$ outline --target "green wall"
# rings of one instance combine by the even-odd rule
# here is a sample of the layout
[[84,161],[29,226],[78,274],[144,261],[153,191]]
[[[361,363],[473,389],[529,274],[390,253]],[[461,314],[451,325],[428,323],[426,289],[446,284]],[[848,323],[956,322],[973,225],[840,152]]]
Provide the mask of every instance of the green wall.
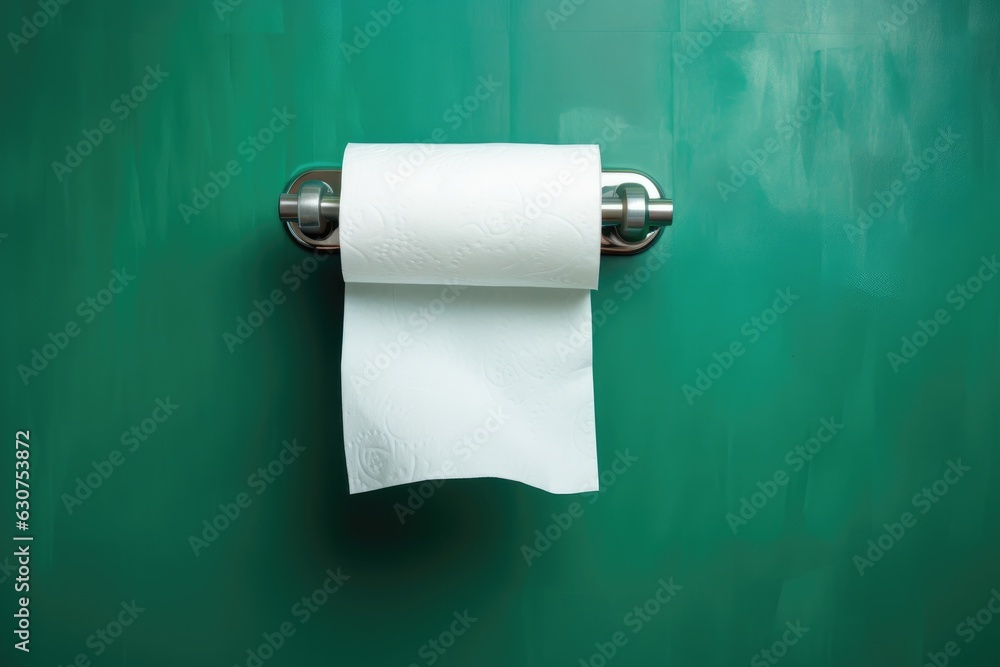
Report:
[[[247,1],[46,2],[51,20],[31,1],[4,3],[0,24],[7,36],[0,63],[3,84],[0,222],[0,424],[5,449],[0,506],[14,508],[15,432],[30,429],[30,530],[0,530],[30,536],[31,654],[13,650],[17,542],[0,551],[3,665],[254,665],[265,634],[287,631],[267,665],[765,665],[902,665],[997,665],[1000,592],[1000,280],[996,276],[1000,112],[999,7],[995,0],[827,2],[823,0],[494,0]],[[603,479],[600,494],[561,497],[500,480],[467,480],[348,496],[341,431],[339,361],[343,290],[338,258],[316,263],[278,226],[274,201],[289,176],[310,165],[339,164],[346,142],[430,141],[601,142],[605,166],[645,170],[676,200],[676,223],[655,251],[631,258],[605,258],[594,302],[597,430]],[[277,295],[281,302],[244,341],[237,320]],[[399,509],[421,490],[431,497],[401,522]]]

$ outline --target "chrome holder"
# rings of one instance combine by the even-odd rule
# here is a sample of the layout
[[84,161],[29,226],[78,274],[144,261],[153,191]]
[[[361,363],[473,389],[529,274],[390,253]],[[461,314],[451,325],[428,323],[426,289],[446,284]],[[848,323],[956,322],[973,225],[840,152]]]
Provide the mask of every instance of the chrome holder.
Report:
[[[606,170],[602,172],[602,229],[601,252],[607,255],[626,255],[638,253],[650,247],[661,234],[662,227],[671,225],[673,220],[673,202],[663,198],[662,192],[653,180],[637,171]],[[340,249],[339,229],[338,225],[342,170],[333,168],[307,170],[291,180],[279,198],[278,213],[294,240],[310,250],[336,252]]]

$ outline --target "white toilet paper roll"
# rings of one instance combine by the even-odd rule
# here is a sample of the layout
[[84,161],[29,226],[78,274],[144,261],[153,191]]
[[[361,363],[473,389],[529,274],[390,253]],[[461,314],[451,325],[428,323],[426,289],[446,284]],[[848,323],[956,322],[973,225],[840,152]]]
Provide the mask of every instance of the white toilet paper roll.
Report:
[[456,145],[400,145],[349,144],[344,155],[340,224],[344,278],[348,282],[553,287],[596,289],[599,269],[600,219],[600,157],[598,147],[507,144]]
[[342,262],[346,286],[342,373],[345,447],[351,493],[431,479],[499,477],[520,481],[557,494],[598,489],[593,393],[590,292],[597,284],[600,254],[600,156],[597,146],[477,145],[350,145],[345,154],[340,217]]

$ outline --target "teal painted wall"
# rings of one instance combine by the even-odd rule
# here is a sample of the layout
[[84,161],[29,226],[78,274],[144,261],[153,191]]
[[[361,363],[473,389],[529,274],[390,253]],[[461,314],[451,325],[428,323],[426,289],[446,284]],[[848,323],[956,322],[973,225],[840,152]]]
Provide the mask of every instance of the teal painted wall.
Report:
[[[0,265],[3,468],[0,497],[13,536],[15,432],[30,429],[31,654],[14,651],[15,544],[0,551],[3,665],[252,665],[266,634],[290,631],[266,665],[603,665],[642,665],[763,665],[887,665],[924,665],[929,653],[956,665],[996,665],[1000,654],[1000,623],[987,606],[1000,587],[1000,279],[996,278],[1000,109],[999,6],[993,0],[853,2],[736,0],[359,2],[74,2],[47,19],[33,1],[4,4],[0,66],[7,97],[2,108]],[[338,164],[347,141],[408,142],[432,139],[450,142],[601,142],[605,165],[645,170],[676,200],[677,221],[654,255],[605,259],[594,302],[597,424],[603,486],[599,495],[557,496],[499,480],[448,481],[401,523],[397,512],[417,489],[405,487],[348,497],[341,433],[339,363],[343,286],[337,257],[314,265],[275,220],[275,198],[290,175],[309,165]],[[244,342],[225,339],[275,289],[283,301]],[[286,441],[302,449],[273,470]]]

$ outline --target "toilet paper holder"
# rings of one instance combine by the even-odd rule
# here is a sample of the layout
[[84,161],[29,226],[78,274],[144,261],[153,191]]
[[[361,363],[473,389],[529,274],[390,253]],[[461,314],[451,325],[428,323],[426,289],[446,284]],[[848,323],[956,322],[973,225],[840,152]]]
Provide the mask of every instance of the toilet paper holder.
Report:
[[[664,198],[661,190],[651,178],[636,171],[620,170],[604,170],[602,174],[602,227],[601,254],[625,255],[638,253],[650,247],[662,233],[662,228],[673,223],[673,202]],[[278,213],[294,240],[310,250],[336,252],[341,248],[338,227],[342,170],[335,168],[308,169],[292,179],[279,197]]]

